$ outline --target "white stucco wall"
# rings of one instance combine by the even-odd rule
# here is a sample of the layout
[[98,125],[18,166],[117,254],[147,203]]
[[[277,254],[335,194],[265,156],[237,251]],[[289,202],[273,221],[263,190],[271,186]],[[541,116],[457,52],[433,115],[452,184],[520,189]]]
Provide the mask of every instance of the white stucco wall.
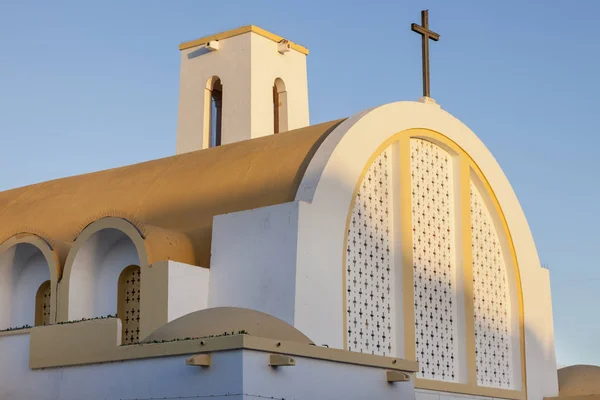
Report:
[[538,399],[543,396],[548,397],[558,392],[556,356],[555,352],[552,307],[549,270],[543,268],[528,272],[528,287],[535,286],[536,290],[524,291],[523,300],[526,305],[525,310],[525,338],[527,390],[529,399]]
[[209,296],[209,307],[231,306],[255,309],[277,317],[293,325],[295,308],[296,257],[299,203],[288,203],[269,207],[217,216],[214,218],[213,229],[211,266],[211,284]]
[[291,367],[281,367],[274,369],[268,366],[269,353],[252,352],[246,351],[244,355],[244,392],[250,394],[258,394],[267,398],[309,400],[336,400],[345,399],[384,400],[388,399],[403,400],[415,400],[415,395],[413,382],[391,383],[386,382],[386,370],[356,365],[324,362],[320,360],[298,357],[294,357],[297,366]]
[[0,329],[28,325],[33,326],[35,321],[35,310],[36,294],[41,284],[50,279],[50,273],[47,262],[40,250],[31,244],[19,244],[12,247],[0,255]]
[[211,353],[211,366],[207,368],[187,366],[184,361],[191,355],[175,356],[120,362],[38,370],[30,370],[28,366],[29,334],[0,337],[0,398],[15,400],[105,400],[175,398],[187,398],[194,399],[214,397],[237,400],[262,398],[311,400],[315,399],[414,400],[413,382],[390,384],[386,382],[384,369],[353,365],[296,357],[296,366],[273,369],[268,366],[269,353],[245,350]]
[[69,320],[74,320],[116,314],[117,310],[117,302],[118,280],[120,274],[128,265],[139,265],[139,259],[137,251],[131,239],[123,233],[115,229],[104,229],[91,236],[88,240],[79,250],[75,256],[73,263],[69,287]]
[[30,370],[28,365],[29,343],[29,334],[0,338],[0,398],[15,400],[65,400],[96,399],[101,400],[167,398],[188,396],[195,398],[219,394],[232,394],[224,397],[242,400],[242,352],[226,352],[214,354],[212,368],[205,369],[186,366],[185,361],[189,356],[181,356],[147,359],[136,361],[88,365],[76,367],[54,368],[39,370]]
[[277,43],[254,33],[247,33],[219,40],[219,50],[210,51],[200,46],[181,51],[180,89],[177,134],[177,154],[206,148],[209,144],[208,137],[204,134],[206,121],[210,114],[205,112],[205,101],[210,100],[205,94],[207,83],[212,76],[220,77],[223,87],[222,124],[222,144],[226,144],[272,134],[274,122],[273,109],[273,86],[276,78],[281,78],[286,86],[288,106],[288,130],[304,127],[309,124],[307,75],[306,68],[306,55],[293,50],[281,55],[277,50]]
[[209,281],[210,273],[209,269],[177,262],[169,261],[168,264],[168,322],[192,312],[208,308]]

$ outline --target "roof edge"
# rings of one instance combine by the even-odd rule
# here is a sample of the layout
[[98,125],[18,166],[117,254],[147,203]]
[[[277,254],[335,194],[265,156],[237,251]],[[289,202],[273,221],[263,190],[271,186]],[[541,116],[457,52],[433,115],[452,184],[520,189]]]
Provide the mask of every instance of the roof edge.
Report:
[[[247,25],[231,30],[185,42],[179,45],[179,50],[181,51],[202,45],[214,40],[222,40],[243,34],[252,32],[278,43],[286,39],[280,36],[254,25]],[[309,54],[308,48],[293,42],[289,41],[291,48],[305,55]]]

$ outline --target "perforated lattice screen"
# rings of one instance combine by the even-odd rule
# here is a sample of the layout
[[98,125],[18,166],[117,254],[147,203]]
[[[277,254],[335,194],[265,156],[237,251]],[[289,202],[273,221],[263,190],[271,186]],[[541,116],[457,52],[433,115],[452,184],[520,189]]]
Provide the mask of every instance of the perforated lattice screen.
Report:
[[40,288],[40,293],[41,305],[40,303],[41,311],[41,315],[42,317],[40,323],[42,325],[50,325],[51,303],[51,284],[49,280],[43,283]]
[[420,139],[411,139],[412,216],[413,238],[414,309],[415,321],[416,356],[421,369],[418,376],[422,378],[449,381],[457,381],[457,316],[454,285],[456,268],[454,254],[455,243],[453,227],[453,197],[452,158],[446,151],[433,143]]
[[512,359],[511,355],[509,289],[506,267],[498,234],[489,211],[480,193],[472,181],[470,186],[471,196],[471,228],[472,232],[474,301],[477,378],[479,385],[501,388],[511,388],[512,382]]
[[395,311],[393,288],[393,274],[390,245],[390,186],[390,150],[386,149],[369,168],[360,185],[355,201],[348,230],[346,256],[346,295],[347,345],[349,350],[380,355],[393,355],[395,350],[393,341],[394,333],[392,316]]
[[[455,212],[460,196],[455,186],[454,167],[458,161],[443,147],[424,139],[410,138],[410,151],[413,271],[415,348],[420,367],[418,378],[455,382],[459,382],[459,363],[467,360],[459,360],[459,346],[464,345],[463,311],[457,309],[464,296],[463,290],[457,290],[457,279],[464,279],[457,263],[457,247],[461,245],[462,233],[456,232]],[[388,148],[375,159],[362,179],[353,206],[347,234],[345,267],[347,336],[348,350],[375,354],[396,356],[396,336],[394,320],[403,317],[394,290],[394,270],[393,250],[393,218],[401,216],[400,203],[392,197],[393,187],[400,183],[392,181],[392,149]],[[511,340],[510,287],[499,235],[495,227],[493,218],[476,186],[471,182],[470,187],[473,278],[473,297],[464,301],[474,303],[475,323],[477,382],[479,386],[514,389],[515,373],[513,363],[513,344]]]
[[123,325],[123,335],[122,344],[135,343],[139,341],[140,311],[140,288],[141,274],[140,267],[129,267],[124,270],[120,279],[121,281],[120,289],[122,292],[120,298],[121,303],[120,307],[122,314],[120,317]]

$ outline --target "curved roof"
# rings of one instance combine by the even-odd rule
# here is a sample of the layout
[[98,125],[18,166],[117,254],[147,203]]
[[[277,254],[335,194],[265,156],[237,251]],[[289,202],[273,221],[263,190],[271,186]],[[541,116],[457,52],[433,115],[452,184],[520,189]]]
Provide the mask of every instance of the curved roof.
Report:
[[242,331],[253,336],[285,341],[307,344],[313,344],[313,342],[301,332],[287,323],[275,317],[265,313],[250,309],[231,307],[217,307],[193,312],[174,320],[159,328],[141,342],[148,343],[155,341],[168,341],[178,339],[207,337],[212,335],[237,334]]
[[591,365],[572,365],[558,370],[559,393],[559,397],[584,396],[596,395],[600,396],[600,367]]
[[[58,249],[61,264],[65,260],[68,246],[88,224],[102,217],[111,216],[126,218],[133,223],[143,232],[160,230],[185,235],[192,244],[193,251],[178,255],[177,245],[170,252],[161,251],[161,256],[169,259],[209,267],[213,216],[293,201],[301,179],[311,158],[322,141],[340,121],[332,121],[292,131],[103,171],[60,179],[0,192],[0,244],[17,233],[28,232],[38,234]],[[162,240],[170,241],[174,234],[164,234]]]

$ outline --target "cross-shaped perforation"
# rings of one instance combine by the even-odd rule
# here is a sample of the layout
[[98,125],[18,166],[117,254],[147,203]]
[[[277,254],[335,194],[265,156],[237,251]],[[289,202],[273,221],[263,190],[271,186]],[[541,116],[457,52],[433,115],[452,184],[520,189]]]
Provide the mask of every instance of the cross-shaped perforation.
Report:
[[476,355],[477,376],[478,384],[482,386],[510,389],[514,383],[512,379],[513,372],[512,347],[510,338],[509,299],[509,288],[506,268],[499,236],[488,208],[476,185],[470,182],[472,250],[473,258],[473,294],[475,321]]
[[456,271],[454,252],[453,200],[452,173],[452,160],[450,155],[440,147],[428,141],[414,138],[410,144],[411,166],[412,220],[413,242],[413,281],[416,351],[421,370],[418,375],[422,378],[449,381],[457,381],[457,367],[456,344],[457,327],[456,322],[457,314],[453,288],[453,282]]
[[363,178],[355,198],[346,242],[346,295],[347,345],[349,350],[381,355],[392,355],[393,348],[392,315],[395,309],[392,291],[393,277],[390,244],[390,169],[390,150],[384,150],[372,163]]

